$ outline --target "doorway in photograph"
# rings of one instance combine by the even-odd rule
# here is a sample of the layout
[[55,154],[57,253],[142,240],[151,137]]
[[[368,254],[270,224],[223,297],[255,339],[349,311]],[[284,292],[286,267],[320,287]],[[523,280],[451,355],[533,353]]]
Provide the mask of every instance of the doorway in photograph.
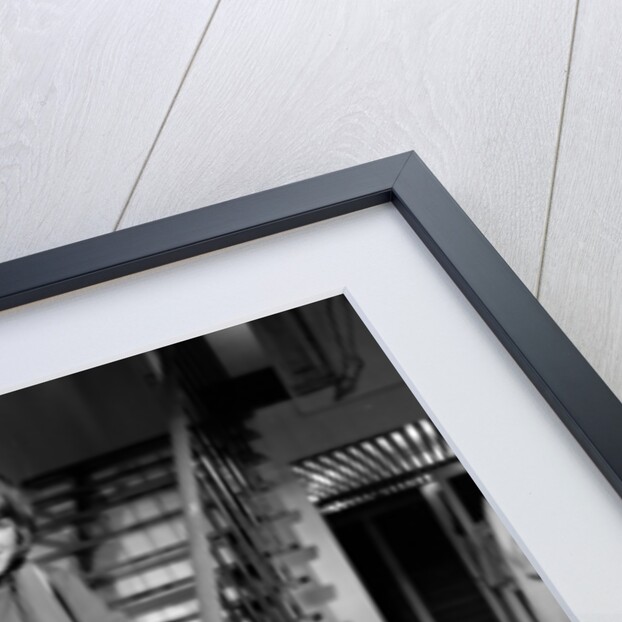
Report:
[[28,559],[45,573],[64,572],[81,580],[109,609],[136,622],[555,622],[568,619],[345,297],[337,296],[0,397],[0,476],[25,490],[33,506],[37,529]]

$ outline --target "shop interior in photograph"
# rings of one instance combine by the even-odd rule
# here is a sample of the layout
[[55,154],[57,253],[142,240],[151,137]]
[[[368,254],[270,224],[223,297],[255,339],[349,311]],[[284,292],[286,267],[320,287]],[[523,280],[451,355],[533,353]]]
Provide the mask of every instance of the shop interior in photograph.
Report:
[[23,492],[33,510],[35,524],[27,562],[44,573],[63,572],[75,577],[113,614],[133,622],[556,622],[569,620],[344,295],[321,301],[1,396],[0,476]]

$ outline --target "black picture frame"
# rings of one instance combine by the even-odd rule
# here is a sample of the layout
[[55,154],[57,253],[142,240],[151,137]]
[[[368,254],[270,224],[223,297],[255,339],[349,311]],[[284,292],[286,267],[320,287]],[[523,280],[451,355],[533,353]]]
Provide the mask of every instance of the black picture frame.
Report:
[[0,264],[0,311],[248,241],[384,203],[392,203],[437,260],[620,496],[622,491],[622,404],[424,163],[412,151],[324,175],[56,248]]

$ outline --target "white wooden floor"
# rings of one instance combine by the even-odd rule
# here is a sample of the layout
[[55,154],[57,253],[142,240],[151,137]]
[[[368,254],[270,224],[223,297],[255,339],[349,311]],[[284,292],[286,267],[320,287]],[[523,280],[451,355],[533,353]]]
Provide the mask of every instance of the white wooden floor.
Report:
[[5,260],[266,188],[414,148],[616,392],[622,398],[622,131],[618,116],[622,101],[622,4],[614,0],[588,1],[430,0],[287,0],[185,0],[175,3],[162,0],[28,2],[9,0],[0,4],[0,260]]

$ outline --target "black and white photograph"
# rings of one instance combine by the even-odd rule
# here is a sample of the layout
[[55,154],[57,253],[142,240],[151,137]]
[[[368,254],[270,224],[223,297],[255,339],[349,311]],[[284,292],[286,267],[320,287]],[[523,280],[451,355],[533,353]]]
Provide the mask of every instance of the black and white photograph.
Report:
[[10,622],[563,622],[568,618],[344,296],[338,296],[18,391],[0,397],[0,620]]

